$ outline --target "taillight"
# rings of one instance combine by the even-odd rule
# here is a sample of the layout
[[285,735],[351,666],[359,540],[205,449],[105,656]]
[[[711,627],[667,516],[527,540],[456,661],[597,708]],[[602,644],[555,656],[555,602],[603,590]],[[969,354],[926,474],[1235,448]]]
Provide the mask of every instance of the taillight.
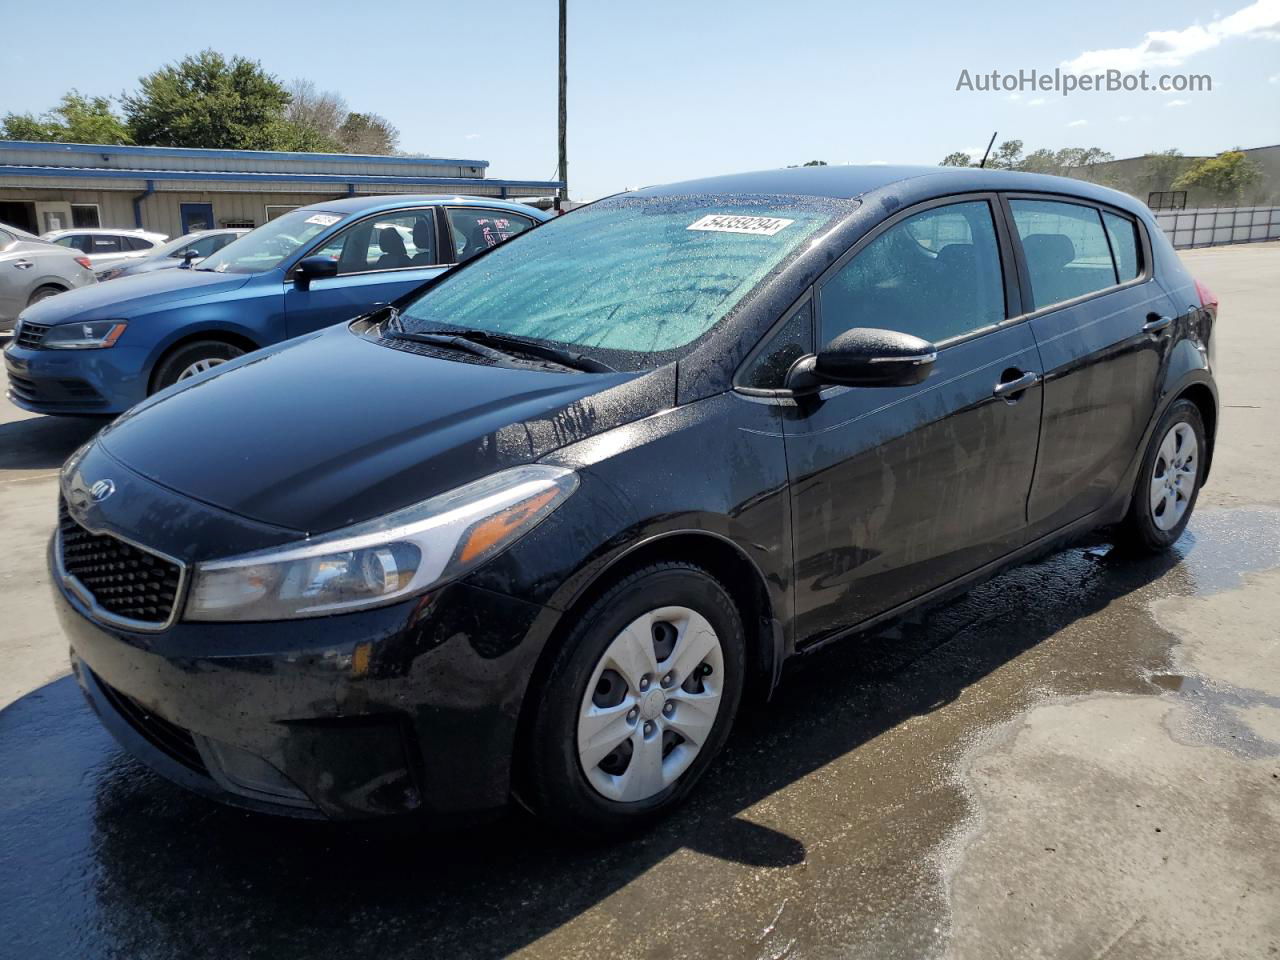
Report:
[[92,264],[89,258],[84,256],[80,256],[74,258],[77,263],[86,269],[92,269]]
[[1215,294],[1204,284],[1200,281],[1196,280],[1195,285],[1202,307],[1213,309],[1216,312],[1219,302]]

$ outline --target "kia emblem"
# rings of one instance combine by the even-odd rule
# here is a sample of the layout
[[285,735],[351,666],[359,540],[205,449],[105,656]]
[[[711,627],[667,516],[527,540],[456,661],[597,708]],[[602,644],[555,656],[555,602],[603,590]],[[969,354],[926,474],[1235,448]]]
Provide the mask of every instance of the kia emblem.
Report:
[[109,479],[102,479],[93,484],[90,490],[91,499],[96,503],[100,503],[108,498],[114,493],[116,488],[113,480]]

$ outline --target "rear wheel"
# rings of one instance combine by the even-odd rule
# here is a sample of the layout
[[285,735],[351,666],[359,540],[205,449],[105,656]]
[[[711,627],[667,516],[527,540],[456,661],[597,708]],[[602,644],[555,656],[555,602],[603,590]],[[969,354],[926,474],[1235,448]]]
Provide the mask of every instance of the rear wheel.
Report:
[[619,581],[578,617],[541,690],[530,694],[537,697],[526,753],[523,797],[539,815],[576,831],[611,832],[635,826],[666,813],[686,796],[726,740],[740,701],[744,671],[744,637],[740,614],[722,585],[702,569],[681,562],[649,566]]
[[28,301],[28,305],[34,304],[66,291],[62,287],[47,285],[38,288],[32,293]]
[[212,369],[245,353],[242,348],[223,341],[205,340],[184,345],[165,358],[158,367],[153,380],[152,391],[157,391]]
[[1189,400],[1183,399],[1175,402],[1165,414],[1153,434],[1139,472],[1129,512],[1121,527],[1119,539],[1127,545],[1151,552],[1166,550],[1180,537],[1191,517],[1199,491],[1207,448],[1203,419],[1197,406]]

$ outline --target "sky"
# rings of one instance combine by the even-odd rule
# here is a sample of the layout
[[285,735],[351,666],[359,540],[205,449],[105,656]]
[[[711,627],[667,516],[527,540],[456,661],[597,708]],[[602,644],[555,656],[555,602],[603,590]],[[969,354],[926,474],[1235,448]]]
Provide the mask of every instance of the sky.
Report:
[[[1190,155],[1280,142],[1280,0],[1235,0],[1221,6],[1176,0],[1146,5],[1104,0],[1014,4],[989,0],[877,4],[811,0],[569,0],[568,173],[572,198],[588,200],[629,187],[820,160],[832,163],[936,163],[953,150],[982,151],[993,130],[1032,149],[1096,145],[1119,157],[1175,147]],[[557,0],[471,3],[389,0],[363,5],[315,0],[304,5],[233,0],[184,6],[127,0],[114,4],[77,4],[52,45],[46,7],[0,0],[8,40],[0,51],[0,112],[43,112],[72,86],[87,94],[115,95],[135,88],[138,76],[204,47],[253,58],[283,81],[302,77],[343,94],[352,109],[381,113],[400,129],[403,151],[489,161],[492,178],[553,179],[556,167]],[[1027,92],[956,90],[962,76],[1060,68],[1090,74],[1107,69],[1210,75],[1211,92]]]

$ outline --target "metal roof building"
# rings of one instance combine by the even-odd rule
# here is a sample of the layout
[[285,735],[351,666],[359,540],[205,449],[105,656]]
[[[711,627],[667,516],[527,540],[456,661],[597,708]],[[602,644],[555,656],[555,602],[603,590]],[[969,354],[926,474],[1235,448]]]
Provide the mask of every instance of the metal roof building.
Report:
[[487,179],[487,161],[423,156],[385,156],[0,141],[0,220],[35,233],[73,227],[141,228],[176,236],[194,229],[228,226],[254,227],[289,209],[334,197],[403,193],[434,193],[497,197],[550,196],[562,185],[555,181]]

